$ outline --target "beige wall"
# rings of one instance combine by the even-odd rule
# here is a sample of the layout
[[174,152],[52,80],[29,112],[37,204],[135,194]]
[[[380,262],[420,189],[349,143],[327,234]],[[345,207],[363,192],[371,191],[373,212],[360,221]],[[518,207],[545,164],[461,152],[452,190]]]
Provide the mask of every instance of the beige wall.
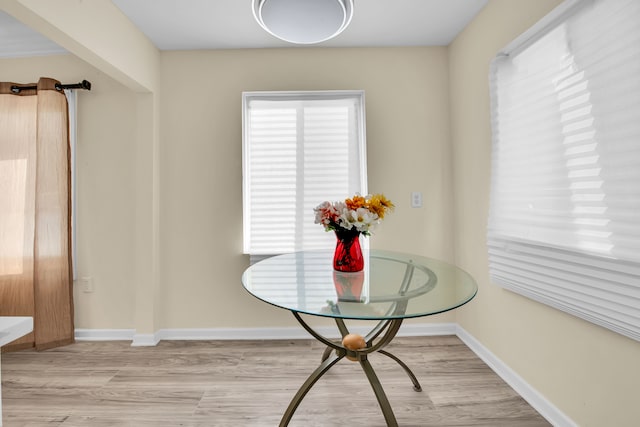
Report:
[[[371,192],[383,192],[398,205],[396,211],[387,217],[371,239],[372,246],[417,253],[450,260],[453,254],[450,213],[451,200],[448,100],[447,48],[401,48],[397,49],[288,49],[169,52],[162,53],[161,163],[161,288],[160,307],[162,328],[207,327],[262,327],[295,325],[295,320],[287,313],[254,300],[241,288],[240,277],[248,262],[242,251],[241,93],[245,91],[270,90],[364,89],[366,100],[369,187]],[[423,191],[425,207],[417,209],[410,207],[410,191]],[[431,321],[452,321],[452,314],[447,314]]]
[[488,209],[491,141],[489,115],[488,64],[498,51],[558,4],[557,0],[493,0],[450,47],[450,71],[453,159],[455,167],[454,177],[456,248],[456,262],[475,276],[481,286],[476,300],[456,312],[458,323],[507,364],[556,406],[581,426],[637,426],[640,421],[640,406],[638,402],[640,343],[504,290],[490,283],[488,275],[485,235]]
[[[147,179],[149,150],[140,152],[139,95],[73,55],[0,60],[0,81],[33,82],[40,76],[51,76],[64,82],[91,81],[94,88],[89,92],[79,91],[78,174],[78,277],[92,277],[96,289],[92,294],[75,289],[76,328],[84,329],[135,329],[146,322],[138,322],[136,316],[149,316],[148,309],[156,319],[154,329],[295,326],[295,320],[285,312],[256,301],[241,288],[240,277],[248,261],[241,253],[242,215],[241,192],[241,91],[259,90],[365,89],[366,95],[369,189],[387,194],[398,206],[371,238],[372,246],[417,253],[448,260],[453,259],[451,170],[448,117],[448,72],[446,48],[410,48],[402,49],[311,49],[239,50],[204,52],[170,52],[162,54],[162,75],[160,191],[160,285],[156,296],[139,284],[138,264],[146,262],[153,248],[138,245],[139,226],[149,221],[139,219],[137,209],[150,187],[135,184]],[[425,208],[410,208],[410,192],[423,191]],[[455,316],[451,312],[428,320],[435,322],[452,322]],[[148,303],[135,302],[141,292]]]

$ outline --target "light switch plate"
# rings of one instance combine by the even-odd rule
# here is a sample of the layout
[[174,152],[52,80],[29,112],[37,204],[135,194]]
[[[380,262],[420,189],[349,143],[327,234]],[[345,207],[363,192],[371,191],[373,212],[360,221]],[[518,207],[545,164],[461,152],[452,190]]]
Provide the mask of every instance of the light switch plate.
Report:
[[411,197],[411,207],[414,208],[418,208],[422,207],[423,203],[422,198],[422,193],[420,192],[412,192]]

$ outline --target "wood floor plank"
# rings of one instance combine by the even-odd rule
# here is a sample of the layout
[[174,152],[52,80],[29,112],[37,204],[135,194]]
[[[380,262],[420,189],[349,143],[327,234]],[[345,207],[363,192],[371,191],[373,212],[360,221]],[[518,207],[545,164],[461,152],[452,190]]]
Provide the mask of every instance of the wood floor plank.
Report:
[[[129,342],[83,342],[42,352],[26,351],[2,354],[2,366],[4,427],[130,427],[276,427],[294,394],[320,362],[323,346],[313,340],[285,340],[281,341],[164,341],[155,347],[131,347]],[[415,392],[408,376],[395,361],[381,354],[370,355],[370,360],[386,392],[401,427],[452,426],[494,426],[538,427],[550,425],[455,336],[398,338],[387,348],[411,367],[423,387],[423,392]],[[293,416],[290,427],[329,427],[355,424],[370,427],[386,425],[374,395],[358,363],[350,362],[345,359],[324,375],[310,391]]]

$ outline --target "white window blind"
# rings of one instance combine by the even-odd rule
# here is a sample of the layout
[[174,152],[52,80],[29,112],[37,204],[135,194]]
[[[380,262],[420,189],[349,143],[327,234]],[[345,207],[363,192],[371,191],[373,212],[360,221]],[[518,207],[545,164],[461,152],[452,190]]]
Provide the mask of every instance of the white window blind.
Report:
[[364,93],[360,91],[324,91],[320,92],[243,92],[243,178],[244,252],[253,255],[270,255],[308,249],[328,248],[335,245],[335,237],[325,231],[321,225],[315,224],[313,208],[322,202],[340,200],[357,193],[366,194],[366,167],[364,121]]
[[488,241],[491,276],[494,282],[506,288],[634,338],[640,341],[640,24],[640,3],[636,0],[566,1],[548,17],[505,49],[492,63],[491,80],[493,143],[491,200],[488,230]]

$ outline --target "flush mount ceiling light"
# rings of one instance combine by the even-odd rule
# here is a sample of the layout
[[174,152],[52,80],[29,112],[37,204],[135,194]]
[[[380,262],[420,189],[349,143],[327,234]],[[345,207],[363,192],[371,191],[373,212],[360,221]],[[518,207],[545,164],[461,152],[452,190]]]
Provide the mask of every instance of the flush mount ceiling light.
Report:
[[349,24],[353,15],[353,0],[253,0],[253,13],[257,21],[267,32],[280,39],[291,43],[302,44],[313,44],[328,40],[340,34]]

